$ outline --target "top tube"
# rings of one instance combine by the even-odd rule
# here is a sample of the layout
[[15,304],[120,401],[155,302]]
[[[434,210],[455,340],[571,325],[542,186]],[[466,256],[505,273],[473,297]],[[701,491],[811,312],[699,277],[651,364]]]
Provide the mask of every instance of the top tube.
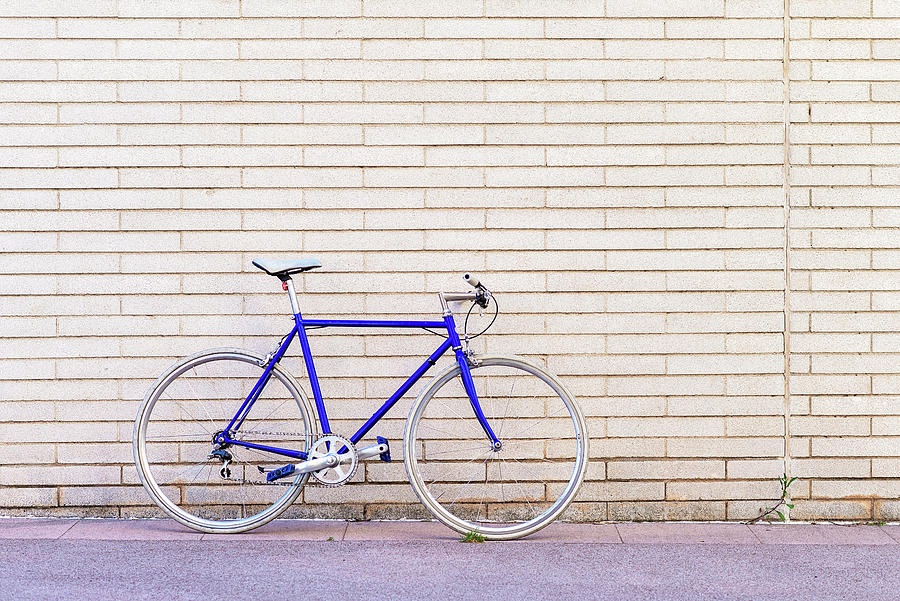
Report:
[[299,316],[298,323],[306,327],[370,327],[411,328],[446,328],[447,324],[443,321],[417,321],[395,320],[340,320],[318,319],[306,319]]

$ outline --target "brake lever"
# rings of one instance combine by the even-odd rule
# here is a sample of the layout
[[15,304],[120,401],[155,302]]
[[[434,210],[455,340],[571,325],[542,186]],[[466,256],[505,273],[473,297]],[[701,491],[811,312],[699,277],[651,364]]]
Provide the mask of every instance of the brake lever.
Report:
[[475,302],[480,306],[482,310],[487,308],[489,301],[490,296],[490,292],[480,284],[476,291],[476,295]]
[[463,276],[467,283],[474,287],[476,291],[475,303],[479,305],[483,309],[487,308],[491,294],[489,290],[479,281],[477,277],[469,273],[465,273]]

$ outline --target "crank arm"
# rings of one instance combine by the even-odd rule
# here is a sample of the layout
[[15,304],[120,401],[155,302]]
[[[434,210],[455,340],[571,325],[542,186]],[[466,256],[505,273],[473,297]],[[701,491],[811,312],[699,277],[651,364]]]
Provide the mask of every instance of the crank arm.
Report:
[[335,454],[328,454],[328,455],[315,459],[305,461],[295,464],[288,464],[282,467],[266,472],[266,481],[271,482],[298,473],[309,473],[336,466],[341,462]]
[[[282,467],[269,471],[260,468],[260,472],[266,472],[266,480],[270,482],[297,473],[304,473],[315,472],[327,468],[334,467],[342,463],[346,463],[352,461],[350,453],[340,456],[333,454],[329,454],[322,457],[293,464],[288,464]],[[379,443],[357,450],[359,460],[367,459],[378,456],[383,460],[390,461],[389,448],[387,441],[379,437]]]
[[380,443],[359,449],[356,451],[360,460],[367,459],[383,454],[389,450],[388,444],[384,443]]

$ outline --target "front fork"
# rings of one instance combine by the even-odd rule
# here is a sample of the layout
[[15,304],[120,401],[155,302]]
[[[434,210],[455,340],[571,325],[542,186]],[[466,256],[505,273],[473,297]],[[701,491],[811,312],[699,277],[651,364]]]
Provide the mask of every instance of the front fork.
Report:
[[494,433],[483,412],[471,373],[468,357],[458,336],[452,314],[445,314],[444,319],[452,348],[455,353],[457,362],[460,368],[462,382],[478,421],[488,438],[490,439],[495,450],[502,448],[502,443]]

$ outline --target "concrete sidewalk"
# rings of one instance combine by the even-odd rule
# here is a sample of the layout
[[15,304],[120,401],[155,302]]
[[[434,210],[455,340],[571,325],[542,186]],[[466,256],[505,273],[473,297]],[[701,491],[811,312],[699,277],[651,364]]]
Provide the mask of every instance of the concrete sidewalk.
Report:
[[[174,541],[202,540],[365,541],[457,541],[461,536],[437,522],[369,522],[278,520],[250,532],[234,535],[215,535],[199,533],[170,520],[63,519],[35,518],[0,518],[0,539],[22,539]],[[900,525],[814,524],[774,524],[641,522],[635,523],[573,524],[555,523],[540,531],[515,543],[651,544],[814,545],[900,545]]]
[[53,519],[0,519],[0,601],[114,601],[187,601],[222,598],[261,601],[359,599],[433,601],[531,599],[554,601],[567,599],[674,600],[724,599],[746,601],[826,599],[894,600],[900,587],[900,526],[787,524],[749,526],[735,523],[668,523],[554,524],[526,539],[506,543],[463,544],[457,534],[434,522],[358,522],[280,520],[243,535],[202,535],[168,520]]

